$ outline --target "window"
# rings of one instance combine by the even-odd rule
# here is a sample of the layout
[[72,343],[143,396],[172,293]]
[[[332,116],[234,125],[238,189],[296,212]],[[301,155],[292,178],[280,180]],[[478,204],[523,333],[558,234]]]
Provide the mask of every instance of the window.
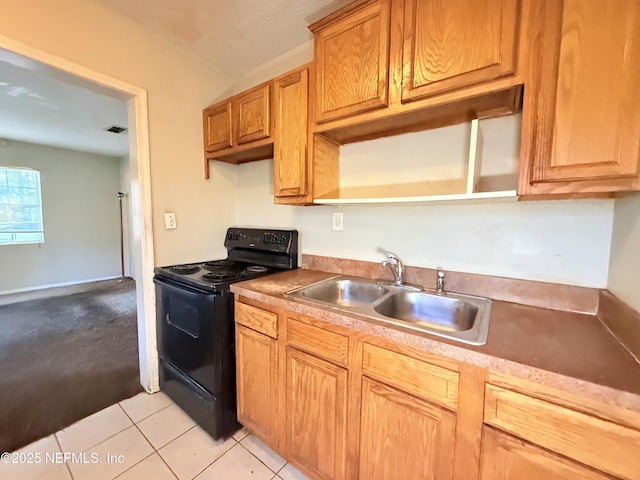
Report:
[[27,168],[0,167],[0,245],[7,244],[38,243],[44,242],[42,215],[42,206],[40,184],[40,172]]

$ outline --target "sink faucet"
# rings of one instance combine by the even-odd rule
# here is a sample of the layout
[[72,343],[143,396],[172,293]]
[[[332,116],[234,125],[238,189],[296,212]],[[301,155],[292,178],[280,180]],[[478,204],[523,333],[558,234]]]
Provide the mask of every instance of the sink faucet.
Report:
[[381,266],[390,268],[394,276],[394,281],[395,285],[399,286],[403,286],[403,281],[404,265],[400,258],[396,255],[391,252],[385,252],[389,260],[390,261],[385,260],[381,262]]

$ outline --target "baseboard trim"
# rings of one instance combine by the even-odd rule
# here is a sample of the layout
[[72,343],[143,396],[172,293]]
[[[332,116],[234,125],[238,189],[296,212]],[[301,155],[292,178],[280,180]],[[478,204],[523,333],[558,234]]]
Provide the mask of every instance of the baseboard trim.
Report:
[[110,276],[88,279],[84,279],[58,283],[27,287],[23,288],[1,291],[0,292],[0,296],[5,295],[19,293],[29,292],[38,290],[75,285],[100,281],[116,279],[121,277],[119,274],[114,276]]

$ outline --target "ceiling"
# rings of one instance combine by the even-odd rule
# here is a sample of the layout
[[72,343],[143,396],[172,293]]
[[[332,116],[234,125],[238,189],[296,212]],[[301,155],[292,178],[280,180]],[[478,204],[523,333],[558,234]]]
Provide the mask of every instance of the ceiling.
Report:
[[234,79],[252,69],[304,43],[312,38],[307,26],[353,0],[154,0],[152,7],[147,0],[93,0],[107,8],[127,17],[134,22],[178,46],[189,50],[204,61],[216,67]]
[[117,135],[104,130],[112,126],[127,127],[127,111],[126,98],[122,94],[7,50],[0,49],[0,134],[1,138],[119,157],[128,156],[128,136],[126,132]]
[[[92,0],[127,18],[157,36],[196,55],[203,61],[219,69],[233,79],[262,64],[304,43],[312,38],[307,26],[352,0],[156,0],[151,7],[147,0]],[[128,137],[126,133],[115,135],[104,130],[113,125],[127,127],[127,115],[126,98],[119,93],[6,50],[0,49],[0,139],[16,140],[120,157],[128,155]]]

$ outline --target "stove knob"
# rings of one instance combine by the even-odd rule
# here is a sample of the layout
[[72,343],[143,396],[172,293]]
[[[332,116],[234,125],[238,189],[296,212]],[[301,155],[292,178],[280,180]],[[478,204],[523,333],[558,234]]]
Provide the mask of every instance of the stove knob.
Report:
[[231,232],[229,232],[226,237],[228,241],[232,240],[233,236]]
[[276,244],[277,240],[277,236],[276,234],[272,234],[271,239],[271,244]]
[[287,237],[286,235],[282,235],[280,239],[280,244],[282,245],[286,245],[287,241]]
[[267,234],[266,233],[263,237],[263,243],[268,244],[269,242],[269,235]]

